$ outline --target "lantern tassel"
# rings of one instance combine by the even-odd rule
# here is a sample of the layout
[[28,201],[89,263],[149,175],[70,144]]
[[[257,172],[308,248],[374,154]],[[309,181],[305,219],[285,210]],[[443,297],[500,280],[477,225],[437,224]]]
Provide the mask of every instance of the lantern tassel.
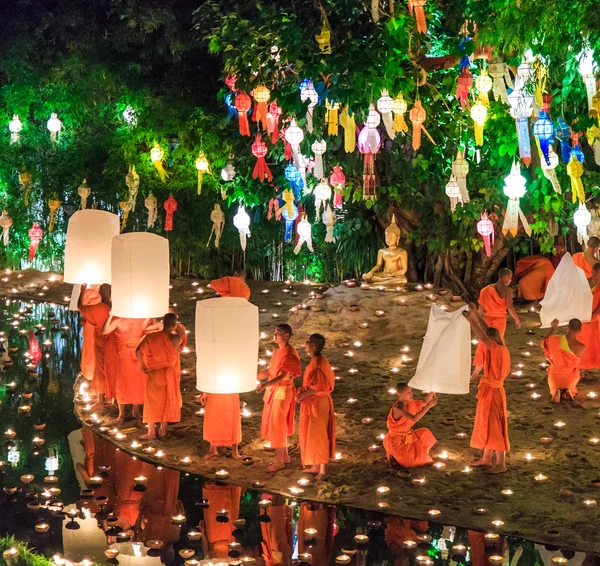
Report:
[[350,115],[348,111],[348,107],[345,107],[339,117],[339,123],[344,129],[344,149],[345,153],[353,153],[356,147],[356,127],[354,115]]
[[521,161],[527,166],[529,166],[531,162],[531,144],[529,134],[529,122],[527,118],[523,119],[519,118],[516,121],[518,135],[519,151]]
[[413,127],[412,146],[415,151],[418,150],[421,146],[421,128],[420,124],[417,123],[413,123]]
[[474,128],[475,140],[476,146],[483,146],[484,140],[484,124],[475,121],[474,124]]
[[376,200],[376,182],[374,160],[374,154],[367,151],[364,155],[363,186],[363,200]]
[[427,26],[425,14],[422,3],[417,3],[419,4],[414,4],[414,15],[416,20],[417,26],[417,30],[419,33],[426,34],[427,32]]
[[158,160],[154,160],[153,164],[157,170],[162,182],[165,183],[167,179],[168,175],[163,166],[162,161]]
[[323,162],[321,153],[316,153],[318,154],[315,154],[313,174],[314,177],[319,180],[323,178],[324,174]]
[[396,113],[394,116],[394,131],[404,133],[408,132],[408,125],[407,125],[403,115],[400,113]]
[[326,120],[328,127],[328,135],[333,136],[337,136],[339,132],[339,103],[330,103],[328,100],[326,103],[327,112],[326,116]]
[[264,157],[258,157],[253,171],[252,178],[254,179],[259,178],[261,182],[265,182],[264,181],[266,177],[269,181],[273,181],[273,177]]
[[554,189],[557,194],[562,194],[562,190],[558,179],[556,173],[553,169],[546,168],[542,166],[542,170],[544,175],[551,183]]
[[250,131],[248,118],[246,113],[244,112],[238,112],[239,124],[239,129],[240,135],[245,136],[250,136]]

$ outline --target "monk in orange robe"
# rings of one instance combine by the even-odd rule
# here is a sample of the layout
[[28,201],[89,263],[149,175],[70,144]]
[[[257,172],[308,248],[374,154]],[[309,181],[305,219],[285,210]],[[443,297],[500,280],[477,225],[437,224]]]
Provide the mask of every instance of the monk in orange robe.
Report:
[[79,298],[78,307],[86,322],[94,327],[94,353],[95,357],[94,374],[92,381],[92,390],[98,395],[98,401],[91,409],[100,409],[104,408],[105,399],[114,399],[116,395],[116,371],[117,367],[115,338],[111,335],[102,336],[102,328],[109,315],[111,306],[110,293],[110,285],[102,284],[98,291],[82,284],[82,292]]
[[[232,524],[239,518],[241,494],[241,488],[233,485],[222,485],[210,483],[205,483],[202,492],[202,497],[210,502],[210,506],[204,510],[204,519],[200,524],[200,531],[204,535],[202,539],[205,553],[207,558],[227,558],[229,551],[229,543],[234,541],[233,531],[236,527]],[[227,522],[218,521],[216,514],[223,510],[228,511]]]
[[575,253],[572,257],[575,265],[584,271],[587,279],[589,279],[592,275],[593,266],[598,262],[597,256],[600,249],[600,238],[593,236],[591,236],[588,241],[583,252]]
[[147,334],[137,348],[136,355],[143,372],[147,374],[143,416],[143,422],[148,424],[148,433],[140,438],[147,439],[156,438],[155,423],[160,423],[159,436],[165,437],[168,422],[180,422],[182,399],[180,389],[180,363],[179,350],[182,340],[181,334],[172,332],[178,328],[176,315],[168,312],[163,318],[163,331]]
[[[508,269],[504,268],[499,270],[497,283],[486,287],[482,289],[479,297],[480,315],[485,318],[485,321],[488,326],[498,329],[503,343],[507,322],[507,309],[515,322],[517,329],[522,325],[513,305],[513,292],[510,286],[512,278],[512,272]],[[474,368],[471,378],[474,382],[478,379],[484,365],[485,356],[483,344],[479,343],[476,349],[473,364]]]
[[[242,437],[241,426],[240,403],[239,394],[212,394],[202,393],[200,400],[201,404],[205,406],[205,411],[203,423],[203,437],[210,445],[209,451],[203,458],[207,460],[217,456],[219,446],[231,446],[232,457],[236,459],[240,458],[238,447]],[[211,281],[211,285],[222,297],[238,297],[248,300],[251,292],[245,283],[246,271],[237,271],[234,276]]]
[[268,382],[258,386],[256,391],[260,392],[266,389],[264,396],[261,431],[262,438],[269,442],[271,448],[275,449],[275,460],[266,470],[271,472],[283,469],[290,460],[287,447],[287,437],[293,434],[296,392],[293,379],[301,375],[301,365],[299,356],[295,348],[288,344],[293,332],[288,324],[277,325],[274,334],[274,338],[279,348],[273,354],[268,369],[258,373],[258,380]]
[[[508,436],[508,426],[506,396],[503,383],[510,371],[510,355],[508,349],[504,344],[498,329],[487,325],[474,304],[469,304],[469,310],[463,313],[484,347],[484,374],[479,384],[474,427],[471,439],[471,447],[484,450],[483,457],[470,464],[475,467],[489,467],[487,473],[503,473],[507,471],[505,457],[510,447]],[[492,453],[495,453],[496,463],[492,463]]]
[[[309,502],[304,501],[299,506],[298,525],[297,529],[298,535],[298,549],[299,553],[307,553],[312,555],[312,564],[329,565],[333,563],[332,559],[334,543],[334,538],[337,533],[337,525],[335,524],[336,510],[334,506],[328,505],[323,503]],[[307,544],[307,537],[304,533],[306,528],[312,528],[317,530],[316,534],[312,538],[311,544]]]
[[210,286],[212,288],[220,295],[224,297],[240,297],[249,300],[251,293],[246,281],[246,271],[240,270],[241,271],[236,271],[232,277],[229,276],[211,281]]
[[318,474],[315,479],[319,480],[325,477],[329,460],[335,456],[335,418],[333,404],[331,397],[335,384],[335,375],[328,360],[321,354],[325,344],[325,338],[319,334],[312,334],[308,339],[305,345],[305,349],[311,360],[305,371],[302,385],[297,396],[297,400],[300,404],[300,421],[299,440],[302,464],[308,473]]
[[143,338],[150,323],[150,319],[132,319],[115,317],[111,315],[106,321],[102,328],[102,335],[113,334],[116,339],[118,360],[116,386],[116,396],[119,409],[119,416],[111,422],[115,424],[122,424],[125,416],[125,405],[132,404],[132,418],[141,418],[140,407],[144,402],[146,382],[146,375],[141,369],[136,356],[136,349]]
[[429,429],[425,428],[413,429],[414,424],[421,420],[429,410],[437,404],[438,400],[434,392],[430,392],[423,401],[413,399],[413,389],[405,383],[397,383],[396,388],[398,399],[392,407],[388,415],[387,422],[388,432],[384,438],[383,444],[387,454],[388,460],[396,462],[406,468],[424,466],[434,462],[428,453],[437,441]]
[[555,271],[554,267],[549,259],[540,255],[532,255],[518,260],[516,266],[514,277],[518,284],[518,297],[530,301],[537,301],[543,298],[550,280]]
[[583,323],[579,339],[586,347],[579,364],[579,369],[583,370],[600,368],[600,262],[597,262],[592,269],[592,274],[588,279],[593,298],[592,303],[592,312],[591,321]]
[[[269,521],[260,521],[262,539],[261,548],[265,566],[281,566],[292,564],[293,545],[292,538],[292,508],[286,504],[285,500],[282,496],[276,495],[265,494],[260,499],[272,499],[272,504],[266,511]],[[297,533],[302,533],[299,529]],[[313,561],[312,564],[318,564]],[[303,532],[299,537],[303,536]]]
[[577,393],[577,385],[580,379],[579,363],[586,348],[577,338],[582,328],[581,320],[573,319],[569,321],[567,336],[553,336],[560,322],[556,319],[551,322],[551,328],[541,344],[550,365],[547,370],[551,401],[559,404],[562,390],[574,400]]

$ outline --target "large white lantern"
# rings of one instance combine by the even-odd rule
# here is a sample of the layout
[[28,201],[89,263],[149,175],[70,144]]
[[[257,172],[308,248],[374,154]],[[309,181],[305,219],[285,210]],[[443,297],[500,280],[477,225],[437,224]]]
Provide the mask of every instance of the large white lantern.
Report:
[[197,302],[196,307],[195,333],[197,362],[197,389],[204,392],[218,394],[244,393],[255,390],[259,343],[259,312],[256,306],[241,298],[221,297]]
[[90,209],[76,211],[71,217],[68,224],[65,248],[64,273],[64,282],[78,284],[86,283],[90,285],[107,283],[111,283],[111,249],[113,237],[118,236],[120,229],[118,215],[105,211]]
[[125,318],[146,318],[161,317],[168,312],[169,304],[170,265],[169,252],[169,243],[167,239],[148,232],[132,232],[113,237],[112,244],[111,272],[112,278],[112,315]]

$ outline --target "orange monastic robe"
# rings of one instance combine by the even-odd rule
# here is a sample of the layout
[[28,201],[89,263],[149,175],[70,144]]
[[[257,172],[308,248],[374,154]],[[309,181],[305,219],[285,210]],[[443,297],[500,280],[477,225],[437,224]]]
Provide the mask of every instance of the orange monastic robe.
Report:
[[293,545],[292,538],[292,511],[291,507],[285,504],[275,502],[272,506],[267,508],[266,514],[270,518],[270,522],[260,522],[262,538],[261,548],[265,566],[282,566],[292,564]]
[[148,321],[144,319],[119,319],[119,323],[125,330],[114,332],[118,353],[118,364],[116,394],[118,404],[144,404],[146,381],[146,375],[141,369],[136,356],[136,349],[145,335],[144,331]]
[[211,281],[210,286],[220,295],[224,297],[240,297],[249,300],[251,293],[249,288],[243,280],[237,277],[228,276]]
[[317,393],[302,400],[300,408],[300,422],[299,439],[302,463],[303,466],[310,466],[328,463],[335,455],[335,418],[333,404],[331,397],[335,384],[335,376],[330,364],[322,354],[313,358],[305,370],[301,392],[308,389],[317,390]]
[[551,397],[559,390],[566,390],[574,397],[577,393],[577,385],[580,379],[580,375],[579,366],[581,358],[577,356],[570,350],[566,336],[551,336],[542,341],[542,347],[547,358],[551,365],[547,368],[550,393]]
[[518,297],[528,300],[538,300],[544,298],[548,283],[555,271],[554,267],[549,259],[538,255],[518,259],[514,276],[518,281]]
[[97,291],[89,289],[85,292],[80,311],[86,322],[94,327],[94,352],[95,358],[94,373],[92,383],[92,390],[97,394],[104,394],[107,399],[112,399],[116,397],[117,352],[115,338],[112,333],[103,337],[101,330],[110,313],[110,307],[102,302],[95,302],[100,296]]
[[116,495],[114,511],[119,518],[119,526],[125,530],[133,527],[136,523],[139,515],[142,493],[138,491],[134,490],[135,484],[134,478],[141,475],[144,464],[145,463],[120,450],[115,455],[115,487]]
[[[287,437],[294,433],[294,420],[296,391],[292,378],[279,381],[275,387],[267,386],[263,399],[264,405],[262,416],[261,433],[263,439],[269,441],[271,448],[282,448],[287,446]],[[301,375],[301,365],[299,355],[293,346],[289,345],[285,348],[274,350],[268,369],[270,381],[275,378],[282,372],[289,373],[294,377]]]
[[147,376],[143,416],[143,422],[180,422],[182,399],[180,389],[180,362],[179,353],[168,336],[164,331],[148,334],[140,344],[140,350],[145,364],[149,371]]
[[[502,338],[503,342],[507,323],[507,302],[506,298],[501,298],[498,293],[493,283],[482,289],[479,298],[479,303],[485,311],[485,321],[487,325],[498,329]],[[476,349],[473,362],[473,366],[480,367],[484,366],[484,349],[483,345],[480,341]]]
[[81,363],[81,373],[85,379],[92,381],[95,367],[95,354],[94,331],[94,326],[88,322],[83,318],[82,340]]
[[[393,417],[393,407],[389,412],[387,420],[388,434],[386,434],[383,442],[388,458],[392,457],[402,466],[407,468],[423,466],[434,462],[429,455],[430,449],[436,444],[437,440],[428,428],[411,429],[414,423],[405,417],[400,417],[397,421]],[[407,403],[406,410],[414,415],[423,409],[424,401],[412,399]]]
[[[298,549],[299,553],[308,553],[312,555],[312,560],[311,564],[318,565],[328,565],[332,563],[332,559],[334,543],[334,538],[337,533],[338,528],[335,522],[336,512],[335,507],[324,504],[325,503],[302,502],[299,507],[298,523],[297,532],[299,533],[298,540]],[[304,532],[306,528],[314,528],[317,532],[313,540],[317,543],[308,544]]]
[[[232,533],[236,527],[232,523],[239,518],[240,501],[241,497],[241,487],[230,485],[218,485],[210,483],[206,483],[203,488],[202,493],[202,497],[209,501],[209,507],[204,510],[204,517],[206,532],[206,538],[209,545],[209,552],[210,558],[227,558],[229,550],[229,543],[235,540]],[[217,512],[222,510],[228,511],[228,522],[221,522],[217,521]]]
[[593,267],[587,260],[582,252],[578,252],[573,255],[572,258],[576,266],[583,270],[587,279],[591,278],[593,269]]
[[[582,330],[577,339],[586,346],[584,353],[580,360],[579,369],[587,370],[600,368],[600,315],[595,315],[590,322],[584,322],[582,325]],[[592,312],[600,306],[600,284],[592,289],[593,297]]]
[[503,383],[510,371],[510,355],[507,347],[492,341],[489,347],[483,343],[485,355],[484,366],[484,375],[480,382],[477,397],[477,403],[474,426],[470,444],[472,448],[508,451],[510,447],[508,436],[508,428],[506,396]]

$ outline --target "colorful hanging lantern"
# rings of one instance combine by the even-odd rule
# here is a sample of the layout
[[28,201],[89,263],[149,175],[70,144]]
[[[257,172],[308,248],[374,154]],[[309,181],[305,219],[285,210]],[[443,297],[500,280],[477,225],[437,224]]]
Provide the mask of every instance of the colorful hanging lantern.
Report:
[[377,109],[381,115],[387,133],[390,140],[395,138],[394,122],[392,114],[394,104],[394,100],[389,95],[387,89],[382,89],[380,98],[377,101]]
[[294,195],[291,189],[286,189],[282,191],[282,199],[284,203],[284,207],[287,212],[287,216],[290,217],[293,215]]
[[337,102],[327,99],[325,105],[326,103],[326,121],[328,128],[328,135],[333,136],[337,136],[339,132],[339,112],[340,106],[339,102]]
[[268,130],[268,104],[270,97],[270,90],[264,85],[259,85],[253,90],[253,95],[255,102],[255,110],[253,113],[253,121],[261,122],[263,129]]
[[398,133],[408,133],[408,127],[405,120],[404,115],[407,112],[408,106],[406,102],[403,97],[403,94],[400,92],[394,100],[393,103],[392,109],[394,117],[394,131]]
[[470,202],[469,194],[467,188],[467,178],[469,171],[469,162],[464,158],[464,154],[463,150],[458,150],[456,157],[452,165],[452,173],[455,177],[460,188],[462,199],[462,204]]
[[278,106],[276,101],[273,101],[269,106],[269,110],[267,114],[267,132],[271,137],[271,141],[274,145],[278,139],[279,131],[279,124],[280,118],[282,114],[282,109]]
[[34,222],[31,229],[28,232],[30,240],[29,253],[29,260],[32,261],[34,260],[38,246],[42,238],[43,232],[39,226],[37,222]]
[[421,134],[424,129],[423,124],[427,116],[425,109],[423,108],[420,100],[416,100],[413,107],[409,113],[409,117],[413,125],[413,129],[412,146],[414,150],[418,150],[421,145]]
[[91,193],[91,188],[87,184],[85,177],[80,185],[77,190],[79,196],[81,200],[80,207],[81,210],[85,210],[87,207],[87,200]]
[[511,107],[510,113],[516,122],[519,144],[519,151],[521,160],[527,167],[531,162],[531,152],[529,132],[529,118],[533,111],[532,107],[533,95],[528,94],[523,90],[514,89],[509,96],[509,103]]
[[291,163],[284,169],[284,174],[290,185],[296,199],[300,201],[301,195],[301,189],[304,188],[304,183],[301,172]]
[[506,86],[507,68],[504,62],[500,59],[493,59],[489,66],[489,73],[493,80],[493,85],[492,87],[495,100],[500,101],[506,104],[509,104],[508,94]]
[[20,184],[24,191],[24,204],[29,207],[29,199],[32,183],[32,174],[24,168],[19,175],[19,180]]
[[478,92],[479,98],[484,105],[487,106],[489,105],[489,93],[492,89],[493,85],[493,80],[483,68],[480,74],[475,81],[475,86]]
[[586,135],[588,142],[594,153],[594,160],[596,164],[600,165],[600,129],[597,125],[593,125],[586,130]]
[[474,122],[474,126],[475,142],[476,146],[482,146],[484,141],[483,137],[484,127],[485,121],[487,117],[487,108],[481,100],[478,100],[472,107],[470,113],[472,118]]
[[321,206],[325,207],[326,203],[328,202],[331,197],[332,193],[331,187],[329,185],[326,180],[321,180],[314,188],[316,218],[317,223],[320,218]]
[[120,232],[123,232],[127,223],[129,214],[131,209],[128,201],[120,201],[119,204],[122,214],[121,219]]
[[334,228],[336,220],[336,216],[329,203],[327,203],[323,216],[323,224],[325,224],[326,228],[325,243],[335,243],[336,239],[334,235]]
[[125,182],[128,188],[129,198],[128,197],[129,207],[131,211],[135,211],[136,201],[140,183],[140,178],[135,168],[135,165],[131,165],[125,178]]
[[426,3],[426,0],[409,0],[408,7],[414,17],[415,17],[417,26],[417,30],[419,33],[426,34],[427,30],[426,15],[425,17],[424,7]]
[[235,107],[234,98],[234,94],[230,93],[225,96],[224,100],[227,107],[228,113],[225,119],[225,123],[229,123],[234,116],[237,116],[238,113]]
[[138,122],[136,110],[129,104],[122,113],[122,116],[124,121],[131,130],[136,127]]
[[346,179],[344,174],[339,165],[334,166],[332,175],[330,177],[330,181],[334,189],[334,208],[342,208],[343,204],[343,200],[342,191],[345,185]]
[[567,163],[570,161],[571,151],[570,138],[571,140],[571,128],[565,121],[562,117],[559,117],[557,121],[557,125],[555,129],[555,137],[559,140],[561,147],[561,157],[564,162]]
[[296,230],[298,238],[298,242],[294,248],[294,252],[297,256],[305,242],[310,252],[314,252],[312,241],[312,227],[305,214],[304,214],[300,222],[299,222]]
[[544,111],[540,111],[538,119],[533,126],[533,134],[537,139],[546,165],[550,165],[550,156],[549,158],[550,147],[554,142],[554,127],[552,121],[548,118],[548,114]]
[[457,80],[456,97],[459,101],[462,109],[469,106],[469,96],[470,90],[473,84],[473,77],[467,65],[462,70]]
[[157,217],[157,200],[151,192],[144,201],[145,206],[147,210],[147,226],[149,229],[154,227]]
[[288,209],[287,203],[281,212],[281,216],[282,216],[285,222],[285,233],[284,240],[287,244],[292,240],[292,233],[293,227],[295,222],[298,217],[298,208],[292,202],[290,207]]
[[597,92],[595,72],[597,71],[597,67],[594,61],[594,54],[593,50],[589,48],[585,48],[580,54],[579,59],[579,71],[581,74],[586,88],[589,112],[591,112],[593,108],[593,99]]
[[322,156],[326,152],[327,146],[326,142],[323,140],[319,140],[321,141],[316,141],[312,144],[311,148],[315,156],[313,173],[314,177],[318,179],[322,179],[324,175],[323,161]]
[[344,130],[344,149],[345,153],[353,153],[356,146],[356,129],[355,116],[349,112],[349,107],[345,106],[339,117],[339,123]]
[[209,170],[209,164],[203,152],[200,152],[195,162],[195,166],[197,170],[198,174],[198,185],[197,192],[199,196],[201,194],[203,177]]
[[459,185],[455,176],[451,175],[449,180],[445,187],[445,194],[449,197],[451,206],[451,211],[454,212],[456,208],[456,206],[460,201],[462,205],[462,194]]
[[224,182],[228,182],[232,181],[235,177],[236,173],[236,171],[231,161],[227,163],[227,164],[221,171],[221,177]]
[[247,239],[251,235],[250,230],[250,224],[251,220],[249,215],[247,213],[244,206],[239,206],[238,210],[236,214],[233,219],[233,223],[239,232],[240,242],[243,251],[245,252],[246,249]]
[[237,91],[236,86],[237,77],[234,73],[233,75],[229,74],[228,74],[225,79],[224,81],[225,83],[232,92],[236,92]]
[[57,137],[60,132],[62,128],[62,122],[58,118],[56,113],[52,113],[50,118],[47,122],[47,128],[50,132],[50,138],[52,143],[55,143],[57,141]]
[[570,153],[570,157],[575,156],[577,160],[581,163],[585,163],[585,156],[581,147],[579,143],[579,137],[580,133],[575,134],[577,133],[573,132],[571,138],[572,136],[573,144]]
[[10,145],[18,143],[23,125],[17,114],[14,114],[12,119],[9,123],[8,127],[11,134],[10,139]]
[[290,125],[285,132],[285,138],[287,142],[291,147],[294,161],[296,167],[299,167],[299,163],[298,154],[300,150],[300,145],[304,138],[304,133],[301,128],[296,125],[295,119],[292,119]]
[[238,113],[239,127],[240,135],[250,136],[250,131],[248,119],[248,113],[252,107],[252,102],[249,95],[239,90],[235,98],[234,105]]
[[503,189],[505,196],[509,198],[502,230],[502,234],[510,233],[513,237],[517,235],[518,229],[518,222],[520,218],[526,233],[530,235],[531,231],[526,218],[520,208],[520,199],[526,194],[526,179],[520,174],[520,165],[514,160],[510,173],[505,179],[505,185]]
[[215,203],[212,211],[210,217],[212,223],[212,227],[207,244],[208,248],[214,233],[215,239],[215,248],[219,248],[220,239],[225,221],[225,217],[223,212],[219,204]]
[[163,203],[163,207],[166,212],[165,223],[165,231],[173,231],[173,226],[174,213],[178,207],[178,203],[174,198],[172,194],[170,194],[167,200]]
[[364,158],[363,177],[363,200],[376,200],[376,195],[375,156],[379,149],[381,141],[379,133],[376,127],[379,123],[379,116],[375,111],[376,119],[369,111],[369,116],[364,127],[361,131],[358,138],[358,146],[359,152],[363,154]]
[[331,36],[331,32],[329,28],[324,23],[321,29],[320,34],[315,35],[315,41],[316,39],[321,54],[325,55],[327,54],[331,54],[331,42],[330,44]]
[[253,154],[257,159],[252,176],[253,179],[259,178],[262,183],[266,178],[270,181],[272,181],[273,177],[271,172],[267,165],[265,158],[267,154],[267,147],[265,143],[261,141],[261,136],[257,135],[251,149]]
[[50,211],[49,226],[49,231],[52,232],[54,228],[56,221],[59,208],[60,210],[61,203],[56,193],[55,192],[51,198],[48,201]]
[[168,137],[167,144],[169,150],[168,155],[168,167],[172,167],[173,163],[173,157],[174,153],[181,143],[181,139],[176,135],[172,135]]
[[163,166],[162,160],[164,156],[164,152],[157,142],[151,150],[150,155],[152,163],[157,170],[162,182],[166,182],[168,175]]
[[0,225],[2,228],[2,234],[4,245],[8,247],[9,241],[9,232],[13,222],[11,217],[8,214],[7,210],[3,209],[0,218]]
[[585,198],[584,187],[581,178],[583,174],[584,170],[583,164],[579,161],[575,155],[571,153],[571,157],[567,167],[567,173],[571,179],[572,201],[574,204],[578,199],[580,203],[585,203]]
[[491,257],[491,246],[494,242],[494,225],[485,212],[481,216],[481,220],[477,223],[476,227],[478,232],[482,238],[484,242],[485,252],[488,257]]
[[307,128],[308,132],[313,133],[313,115],[314,109],[318,103],[318,99],[319,99],[317,91],[315,89],[312,81],[308,80],[302,87],[300,91],[300,98],[302,102],[309,102],[307,111],[306,115],[307,123]]
[[535,73],[533,65],[533,54],[530,50],[526,50],[522,58],[521,64],[518,66],[515,81],[514,90],[523,90],[533,77]]
[[573,220],[575,225],[577,229],[577,239],[580,244],[587,244],[588,237],[587,232],[587,228],[590,223],[592,219],[590,211],[588,210],[583,202],[580,202],[578,209],[574,214]]
[[545,159],[541,159],[541,167],[544,175],[551,183],[554,189],[557,194],[562,194],[561,186],[557,177],[555,169],[559,162],[559,157],[553,150],[551,146],[548,155],[548,164]]

